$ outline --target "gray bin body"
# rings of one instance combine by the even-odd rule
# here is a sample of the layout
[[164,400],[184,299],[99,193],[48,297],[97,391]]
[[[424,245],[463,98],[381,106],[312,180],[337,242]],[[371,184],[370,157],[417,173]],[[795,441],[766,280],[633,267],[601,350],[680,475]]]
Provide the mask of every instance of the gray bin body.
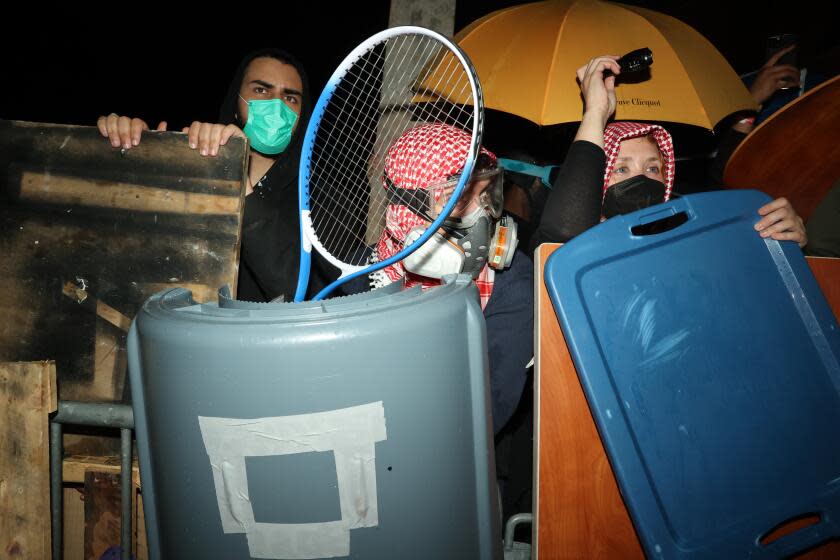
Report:
[[149,298],[133,323],[128,341],[129,371],[135,414],[150,556],[165,559],[311,558],[334,557],[377,559],[488,559],[502,556],[490,417],[485,328],[474,285],[462,276],[430,291],[385,289],[346,298],[299,304],[249,304],[220,299],[220,304],[195,304],[188,291],[177,288]]

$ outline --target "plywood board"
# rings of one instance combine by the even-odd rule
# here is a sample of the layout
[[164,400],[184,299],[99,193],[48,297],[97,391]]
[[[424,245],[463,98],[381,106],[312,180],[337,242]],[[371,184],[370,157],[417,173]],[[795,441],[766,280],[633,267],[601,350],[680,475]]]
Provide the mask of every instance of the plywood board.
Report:
[[215,158],[203,157],[189,148],[184,133],[146,133],[140,145],[126,152],[111,147],[95,128],[0,120],[0,264],[0,361],[56,360],[62,399],[95,400],[119,400],[125,392],[125,334],[137,310],[150,295],[168,287],[192,287],[196,298],[212,298],[224,283],[235,288],[247,152],[245,140],[233,138]]

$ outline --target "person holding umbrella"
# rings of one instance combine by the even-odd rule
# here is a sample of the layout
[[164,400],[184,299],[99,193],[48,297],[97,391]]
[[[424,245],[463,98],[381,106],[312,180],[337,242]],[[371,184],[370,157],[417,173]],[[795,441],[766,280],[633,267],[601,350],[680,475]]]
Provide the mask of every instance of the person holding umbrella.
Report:
[[[545,242],[565,242],[605,219],[669,200],[674,182],[674,151],[670,134],[659,125],[626,121],[607,123],[616,110],[615,81],[621,70],[616,56],[602,55],[593,58],[576,71],[584,104],[583,117],[562,169],[549,196],[538,227],[531,240],[532,249]],[[757,209],[762,218],[754,226],[761,237],[795,241],[803,248],[808,241],[803,222],[786,198],[779,198]]]

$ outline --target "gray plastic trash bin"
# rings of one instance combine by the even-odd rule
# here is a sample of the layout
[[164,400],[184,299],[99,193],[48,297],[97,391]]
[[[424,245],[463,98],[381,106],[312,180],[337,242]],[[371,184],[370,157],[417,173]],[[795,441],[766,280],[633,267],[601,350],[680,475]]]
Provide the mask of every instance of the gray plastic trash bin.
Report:
[[151,297],[139,312],[128,335],[129,371],[135,415],[149,546],[152,558],[177,559],[245,558],[488,559],[502,556],[490,417],[485,328],[474,285],[462,275],[430,291],[384,289],[345,298],[299,304],[259,304],[236,302],[220,294],[220,304],[195,304],[188,290],[174,289]]

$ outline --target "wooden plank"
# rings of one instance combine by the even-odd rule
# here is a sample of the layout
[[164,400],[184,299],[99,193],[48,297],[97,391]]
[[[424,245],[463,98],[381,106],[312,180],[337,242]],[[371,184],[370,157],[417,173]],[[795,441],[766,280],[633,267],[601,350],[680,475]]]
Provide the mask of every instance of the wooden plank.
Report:
[[[99,472],[107,474],[119,474],[121,467],[121,458],[116,455],[93,456],[91,455],[72,455],[64,458],[63,465],[63,482],[66,484],[72,483],[83,484],[85,480],[85,476],[87,472]],[[140,489],[139,466],[135,455],[132,465],[132,478],[133,484],[136,489]]]
[[66,424],[64,432],[64,455],[97,455],[106,456],[120,453],[121,444],[118,430],[99,428],[91,428]]
[[[535,401],[535,492],[534,555],[541,560],[559,558],[645,558],[623,501],[598,433],[543,280],[543,271],[546,260],[559,244],[546,244],[539,247],[535,255],[536,282]],[[840,259],[807,257],[807,261],[836,316],[840,318]],[[795,557],[800,560],[826,560],[840,557],[840,542],[832,540]]]
[[0,363],[0,426],[4,426],[0,433],[0,522],[0,550],[5,558],[51,558],[50,542],[49,413],[56,411],[55,378],[56,371],[54,362],[35,362],[31,363]]
[[80,304],[85,303],[94,311],[97,316],[124,332],[128,332],[130,328],[131,319],[127,317],[112,307],[94,297],[91,297],[85,289],[67,280],[62,289],[63,294]]
[[64,511],[63,524],[63,560],[82,560],[84,556],[84,487],[78,485],[64,486],[63,506]]
[[95,127],[0,120],[0,143],[3,147],[0,159],[13,167],[35,171],[48,171],[62,174],[62,170],[73,170],[76,175],[97,178],[115,178],[114,170],[119,169],[122,177],[144,177],[143,184],[176,185],[199,182],[189,190],[219,194],[239,195],[242,173],[244,169],[245,139],[232,138],[217,157],[202,157],[197,150],[190,150],[187,144],[187,135],[179,132],[145,132],[141,144],[127,151],[111,147]]
[[[64,526],[65,560],[73,559],[88,558],[85,554],[85,538],[86,530],[84,498],[86,491],[99,492],[97,484],[78,487],[90,481],[88,474],[90,473],[114,476],[118,485],[121,466],[119,456],[112,455],[102,456],[78,455],[65,457],[63,464],[63,482],[65,486],[65,511]],[[140,483],[138,464],[135,456],[132,469],[133,497],[132,513],[133,539],[137,560],[148,560],[148,548],[145,530],[145,520],[142,509],[142,500],[139,493]],[[102,534],[104,528],[94,529]],[[106,495],[110,487],[105,484]],[[75,500],[69,504],[67,500]],[[115,513],[119,517],[119,510]]]
[[0,120],[0,261],[0,312],[5,320],[0,323],[0,361],[31,361],[48,358],[57,362],[62,400],[121,400],[125,384],[125,333],[140,305],[158,290],[176,286],[199,287],[198,301],[213,300],[219,287],[228,283],[235,291],[247,152],[246,142],[234,138],[216,158],[204,158],[189,148],[184,133],[148,133],[140,145],[124,153],[111,147],[95,128]]
[[229,215],[237,212],[239,201],[236,197],[175,191],[168,189],[123,183],[55,175],[51,173],[39,173],[26,171],[21,174],[19,195],[21,200],[54,204],[166,213],[216,215]]
[[84,559],[98,560],[109,548],[120,545],[120,525],[121,521],[120,498],[120,476],[116,474],[88,471],[85,475],[85,521],[84,544]]
[[537,280],[536,307],[537,340],[535,358],[535,515],[534,531],[535,557],[541,560],[553,559],[620,558],[624,559],[645,558],[622,500],[579,381],[566,344],[543,281],[543,269],[546,259],[559,245],[540,245],[536,253],[535,270]]
[[137,521],[136,525],[137,529],[136,538],[136,560],[148,560],[149,556],[147,534],[145,524],[145,517],[143,507],[142,493],[136,493],[137,499],[136,509]]

